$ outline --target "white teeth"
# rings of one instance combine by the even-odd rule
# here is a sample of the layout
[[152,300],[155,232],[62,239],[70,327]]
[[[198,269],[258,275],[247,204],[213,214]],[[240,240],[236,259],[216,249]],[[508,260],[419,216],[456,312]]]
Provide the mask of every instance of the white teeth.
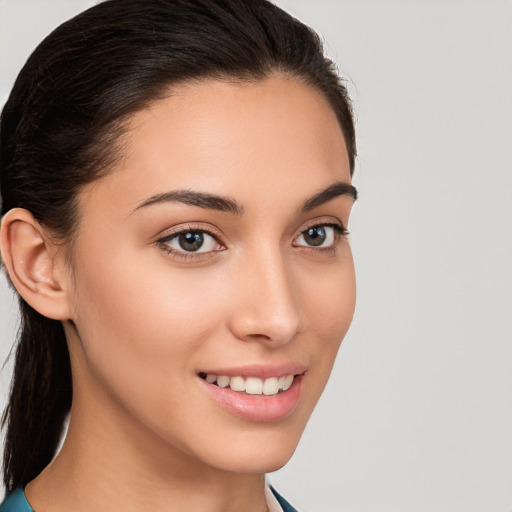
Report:
[[240,376],[234,376],[232,377],[213,374],[206,374],[205,380],[211,384],[215,383],[222,388],[230,387],[232,391],[243,392],[253,395],[264,395],[269,396],[278,394],[279,392],[288,390],[291,386],[294,380],[294,374],[279,377],[271,377],[264,380],[256,377],[249,377],[245,378]]
[[[274,378],[269,378],[264,381],[263,386],[263,394],[266,395],[274,395],[278,393],[279,389],[279,379],[276,377],[272,377]],[[293,375],[292,378],[293,380]]]
[[217,385],[222,388],[229,386],[230,382],[230,377],[226,376],[219,376],[217,379]]
[[252,377],[248,377],[246,380],[246,393],[254,395],[262,394],[263,387],[263,383],[261,379],[260,378]]
[[283,382],[283,388],[282,386],[283,391],[285,391],[290,388],[293,382],[294,377],[293,375],[289,375],[287,376],[286,376]]
[[234,391],[246,391],[246,384],[244,378],[240,377],[236,376],[238,377],[232,377],[230,380],[230,388]]

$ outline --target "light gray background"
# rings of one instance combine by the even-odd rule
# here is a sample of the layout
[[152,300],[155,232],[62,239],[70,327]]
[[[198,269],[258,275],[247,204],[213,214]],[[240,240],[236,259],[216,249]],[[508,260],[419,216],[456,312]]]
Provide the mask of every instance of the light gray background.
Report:
[[[512,512],[512,2],[508,0],[281,0],[277,3],[313,27],[328,41],[328,51],[348,77],[355,103],[360,157],[356,180],[361,195],[350,223],[358,277],[358,306],[353,325],[343,345],[330,383],[289,466],[271,476],[271,481],[302,510],[312,512],[387,511]],[[0,0],[0,103],[4,102],[17,72],[36,43],[58,23],[95,2],[83,0]],[[0,356],[2,361],[9,351],[15,325],[15,306],[3,280],[0,289]],[[1,395],[5,395],[9,380],[8,368],[1,374]]]

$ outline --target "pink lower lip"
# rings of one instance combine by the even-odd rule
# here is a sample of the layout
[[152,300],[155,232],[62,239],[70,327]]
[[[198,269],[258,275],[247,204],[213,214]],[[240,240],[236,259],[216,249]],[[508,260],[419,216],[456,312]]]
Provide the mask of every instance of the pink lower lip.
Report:
[[263,422],[274,421],[282,419],[291,413],[296,407],[300,397],[303,374],[295,377],[291,387],[287,390],[274,395],[249,395],[245,393],[233,391],[229,387],[223,388],[207,382],[206,380],[199,378],[200,383],[203,387],[214,400],[230,412],[249,420]]

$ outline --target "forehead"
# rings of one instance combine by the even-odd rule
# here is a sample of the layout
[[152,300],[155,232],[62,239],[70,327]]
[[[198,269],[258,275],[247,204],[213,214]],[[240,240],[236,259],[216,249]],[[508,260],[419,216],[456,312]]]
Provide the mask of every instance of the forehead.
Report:
[[255,82],[233,82],[210,80],[173,87],[166,98],[156,101],[128,121],[128,129],[123,138],[123,156],[112,173],[90,189],[104,188],[106,198],[114,194],[124,197],[127,209],[134,208],[143,197],[177,189],[192,189],[232,196],[244,203],[258,197],[276,197],[281,193],[310,196],[312,191],[324,188],[334,181],[350,182],[349,162],[343,135],[331,106],[321,93],[300,81],[278,76]]

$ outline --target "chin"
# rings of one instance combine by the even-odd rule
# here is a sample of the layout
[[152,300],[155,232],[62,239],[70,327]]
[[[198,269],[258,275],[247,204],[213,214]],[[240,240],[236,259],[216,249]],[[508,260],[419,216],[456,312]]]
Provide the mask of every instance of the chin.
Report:
[[261,474],[270,473],[278,470],[285,466],[291,458],[296,448],[288,451],[277,450],[273,453],[263,453],[259,452],[252,454],[247,454],[246,450],[243,456],[235,455],[229,460],[216,461],[216,464],[219,469],[235,473],[244,474]]
[[300,439],[303,429],[282,429],[266,425],[267,429],[255,429],[237,436],[238,439],[221,439],[225,436],[219,436],[213,446],[210,446],[208,452],[203,460],[210,465],[226,471],[237,473],[269,473],[277,470],[286,465],[293,455]]

